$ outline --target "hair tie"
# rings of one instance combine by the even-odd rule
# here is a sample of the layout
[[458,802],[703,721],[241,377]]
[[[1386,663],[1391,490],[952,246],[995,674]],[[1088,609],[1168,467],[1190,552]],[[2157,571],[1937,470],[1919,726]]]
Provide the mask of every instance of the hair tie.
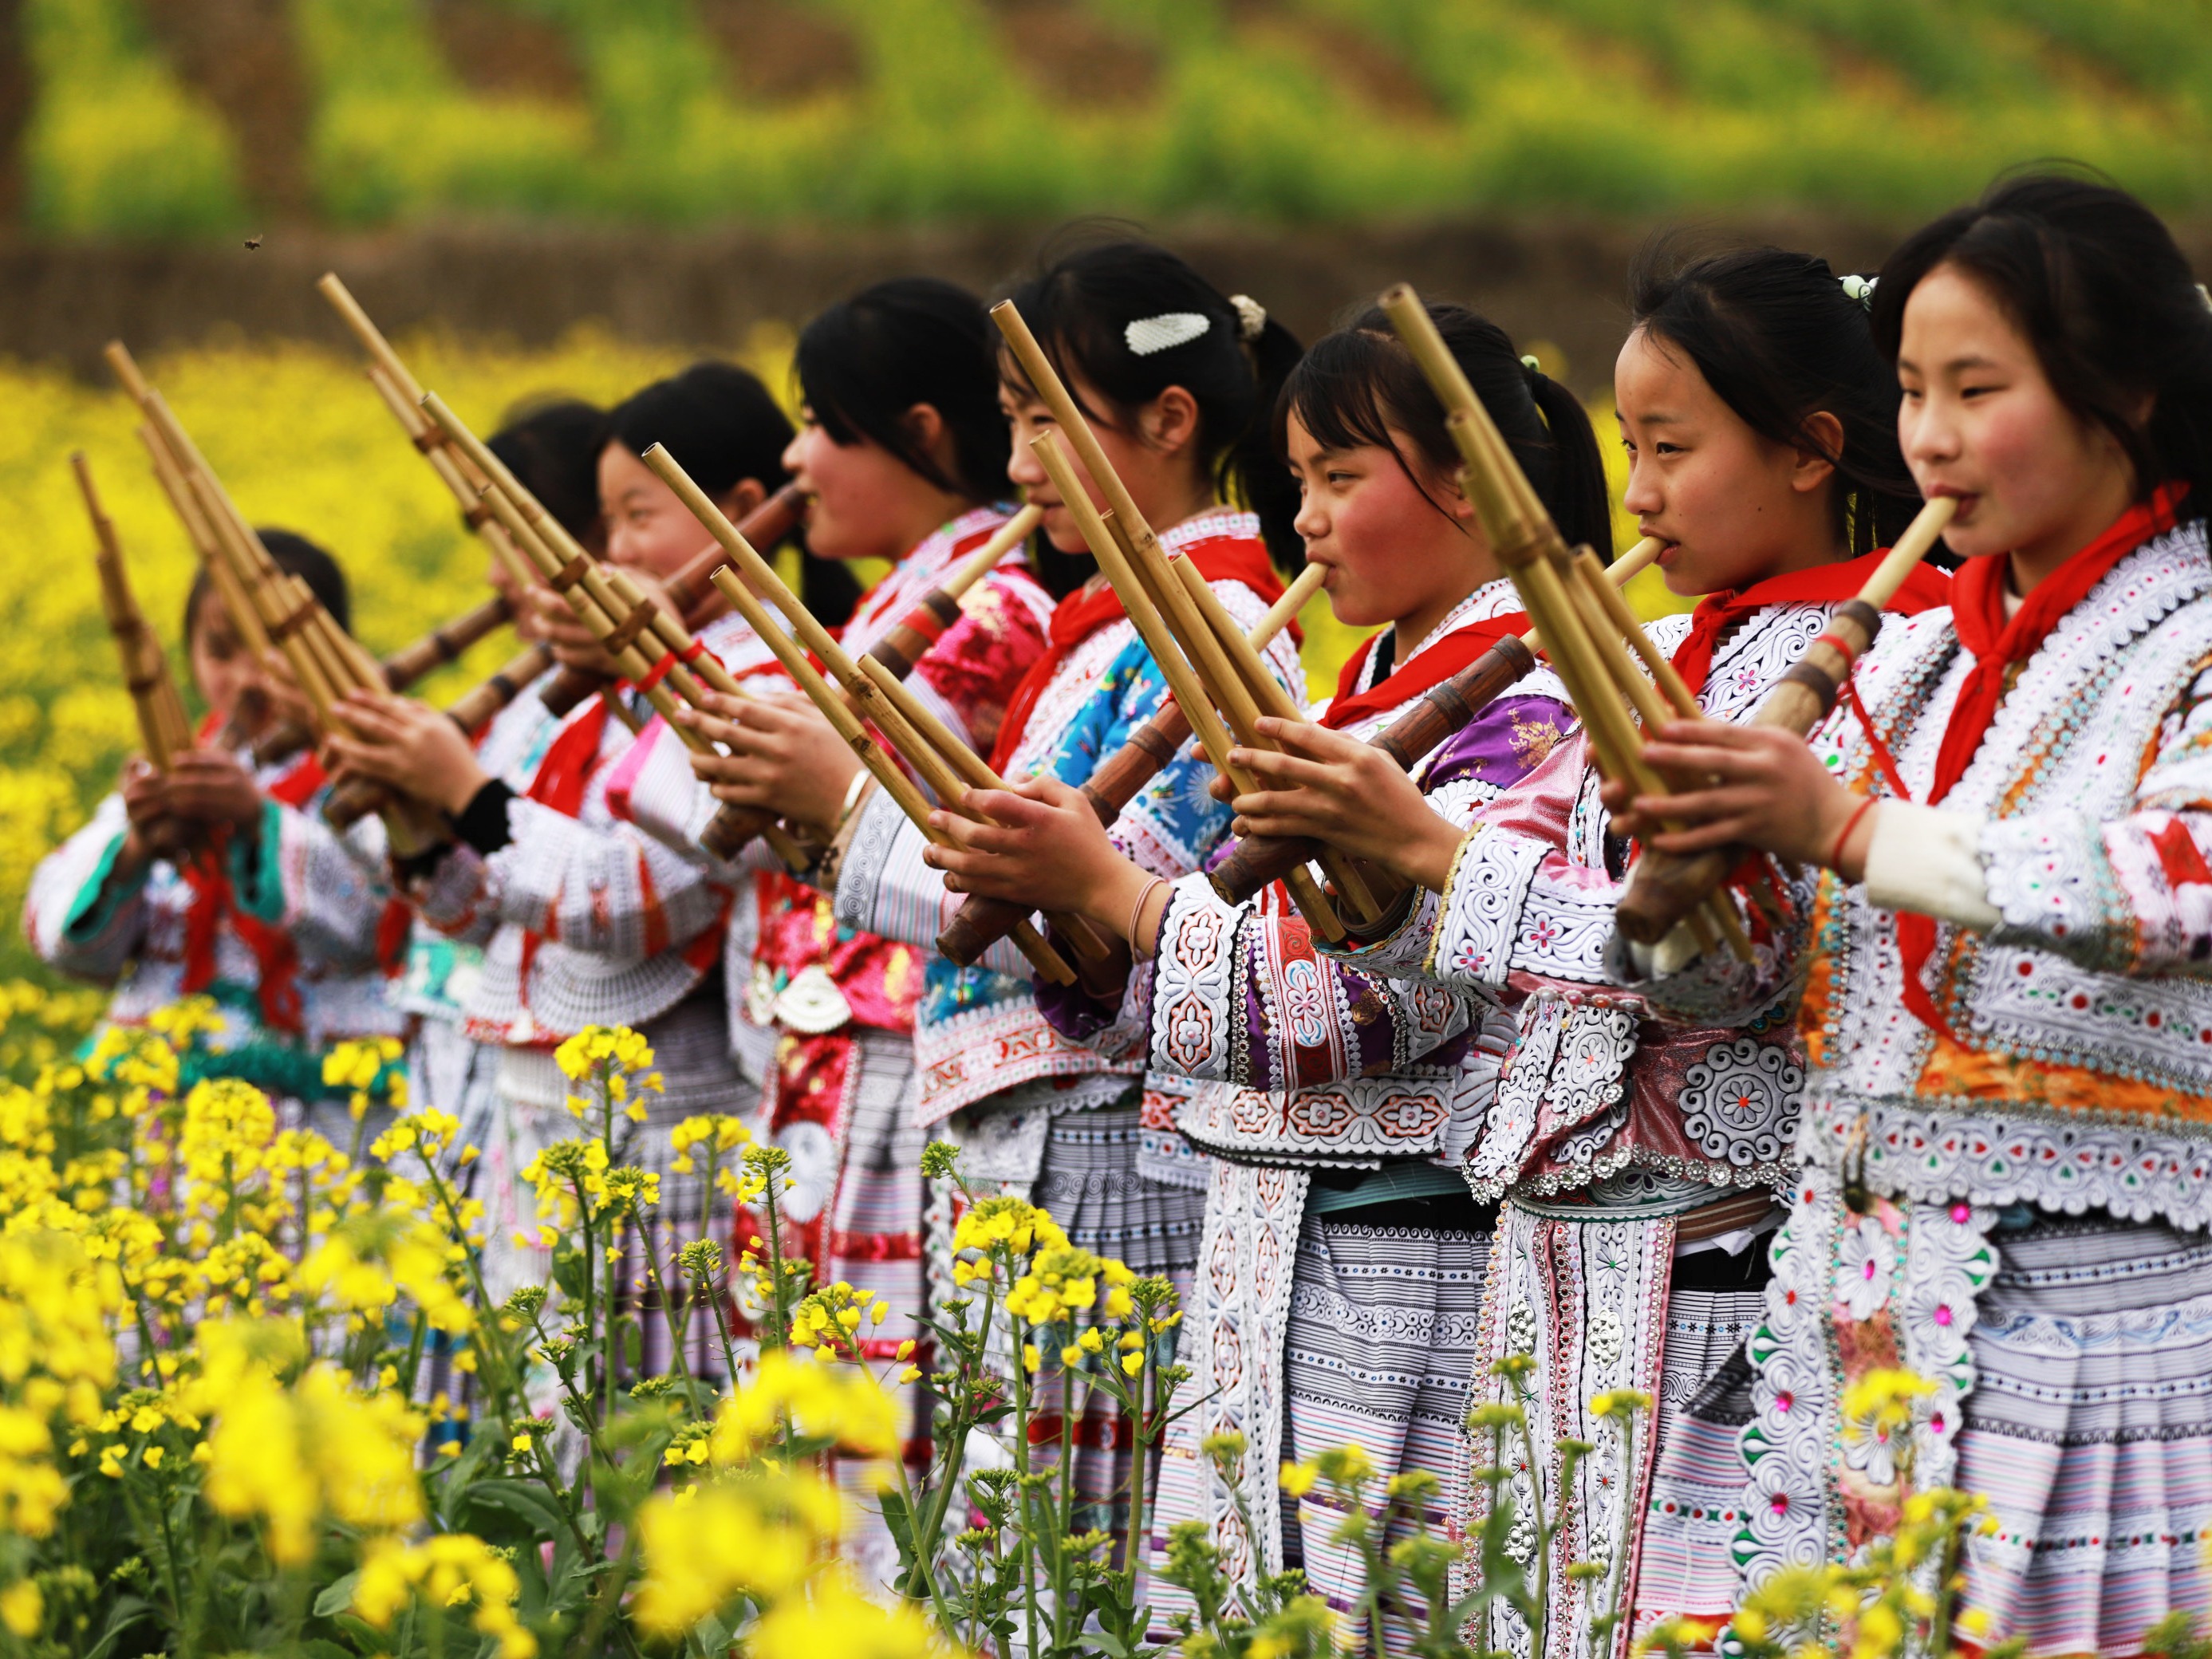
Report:
[[1534,354],[1524,354],[1520,358],[1520,362],[1532,384],[1542,372],[1540,360]]
[[1177,312],[1136,319],[1127,325],[1122,333],[1130,353],[1143,358],[1188,343],[1204,336],[1211,327],[1211,319],[1201,313]]
[[1264,331],[1267,319],[1267,313],[1264,307],[1249,295],[1238,294],[1229,296],[1229,303],[1239,318],[1239,338],[1248,343],[1256,342]]
[[1856,275],[1844,275],[1839,278],[1840,286],[1847,298],[1856,301],[1870,311],[1878,277],[1865,277]]

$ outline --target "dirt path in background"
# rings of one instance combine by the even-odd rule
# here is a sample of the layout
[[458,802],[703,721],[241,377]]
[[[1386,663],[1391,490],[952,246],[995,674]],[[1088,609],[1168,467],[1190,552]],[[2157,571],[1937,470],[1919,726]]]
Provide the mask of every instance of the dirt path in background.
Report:
[[[989,292],[1028,267],[1051,228],[747,232],[678,235],[611,231],[459,229],[356,237],[272,228],[256,251],[240,245],[149,247],[0,242],[0,353],[97,372],[100,345],[119,336],[141,350],[228,335],[341,341],[340,331],[311,284],[325,269],[337,269],[380,323],[398,332],[430,323],[542,344],[581,320],[600,319],[626,337],[714,348],[734,346],[762,319],[800,323],[827,301],[885,275],[931,271]],[[1305,338],[1396,279],[1477,306],[1526,344],[1548,340],[1565,356],[1569,380],[1586,393],[1606,385],[1623,329],[1625,270],[1651,225],[1555,221],[1369,228],[1267,229],[1189,225],[1157,232],[1227,291],[1249,293]],[[1693,240],[1764,240],[1821,253],[1840,271],[1875,270],[1900,228],[1814,217],[1715,220],[1689,228]],[[2201,271],[2212,270],[2212,222],[2185,228],[2183,243]]]

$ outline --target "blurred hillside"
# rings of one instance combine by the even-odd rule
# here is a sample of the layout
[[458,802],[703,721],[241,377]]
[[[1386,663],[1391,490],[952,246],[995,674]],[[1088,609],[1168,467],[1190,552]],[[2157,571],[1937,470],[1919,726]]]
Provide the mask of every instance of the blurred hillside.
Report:
[[1812,208],[1897,218],[1973,193],[2003,164],[2062,154],[2100,165],[2169,211],[2212,202],[2212,0],[0,0],[0,162],[6,216],[39,234],[138,239],[250,232],[283,223],[379,228],[467,218],[671,226],[969,219],[1040,221],[1080,210],[1304,222],[1566,210],[1607,215]]

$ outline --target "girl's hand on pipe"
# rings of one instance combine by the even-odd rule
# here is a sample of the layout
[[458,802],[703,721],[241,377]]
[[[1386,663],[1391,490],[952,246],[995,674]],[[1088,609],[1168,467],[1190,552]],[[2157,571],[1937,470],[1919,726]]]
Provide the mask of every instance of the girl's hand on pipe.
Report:
[[490,778],[477,761],[468,738],[444,713],[412,699],[354,690],[342,698],[338,708],[352,732],[333,732],[326,740],[336,775],[366,776],[434,805],[451,816],[458,816]]
[[706,689],[700,708],[678,708],[676,721],[729,750],[728,755],[696,750],[690,757],[695,774],[720,801],[769,811],[804,823],[832,828],[838,824],[850,787],[863,763],[805,696],[792,691],[737,699]]
[[[1850,881],[1861,880],[1875,812],[1854,817],[1866,799],[1837,783],[1801,736],[1778,728],[1701,721],[1673,721],[1659,727],[1644,750],[1648,763],[1668,776],[1710,780],[1674,794],[1635,796],[1626,781],[1608,781],[1601,793],[1617,832],[1669,854],[1692,854],[1734,844],[1746,845],[1799,864],[1835,868]],[[1850,830],[1838,856],[1838,839]]]
[[[1262,788],[1230,800],[1237,816],[1231,828],[1237,836],[1316,838],[1408,882],[1442,892],[1463,833],[1434,810],[1412,779],[1386,753],[1373,745],[1311,722],[1285,720],[1270,716],[1258,721],[1259,732],[1281,745],[1281,752],[1237,747],[1231,761],[1252,773]],[[1226,781],[1216,777],[1216,799],[1227,799]]]
[[947,890],[1013,902],[1030,909],[1073,910],[1115,937],[1126,937],[1133,903],[1152,877],[1115,848],[1086,799],[1078,791],[1054,779],[1036,776],[1004,791],[969,789],[961,803],[984,817],[981,823],[942,805],[932,813],[929,823],[951,843],[924,849],[924,861],[945,872]]

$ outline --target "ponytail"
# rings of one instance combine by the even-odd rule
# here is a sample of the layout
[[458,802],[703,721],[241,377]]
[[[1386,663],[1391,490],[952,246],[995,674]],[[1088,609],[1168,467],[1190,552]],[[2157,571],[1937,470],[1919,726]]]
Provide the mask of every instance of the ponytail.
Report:
[[[1172,386],[1185,388],[1199,407],[1199,459],[1219,494],[1242,501],[1258,516],[1272,560],[1287,570],[1303,562],[1303,543],[1295,530],[1297,493],[1273,451],[1266,420],[1276,394],[1302,354],[1296,337],[1248,296],[1224,296],[1179,257],[1149,243],[1116,240],[1059,257],[1014,289],[1011,298],[1064,380],[1093,388],[1109,407],[1084,411],[1102,424],[1116,427]],[[1002,352],[1000,372],[1009,385],[1023,386],[1018,366]]]
[[[1571,392],[1519,356],[1504,331],[1462,305],[1431,302],[1428,313],[1565,541],[1587,545],[1609,563],[1612,553],[1612,518],[1601,456],[1586,412]],[[1393,435],[1401,434],[1441,477],[1451,477],[1462,463],[1443,406],[1379,307],[1370,307],[1349,325],[1318,340],[1290,374],[1275,404],[1272,451],[1274,467],[1285,478],[1286,428],[1291,415],[1323,446],[1339,450],[1370,446],[1391,451],[1407,466]],[[1446,509],[1408,466],[1407,474],[1441,513]]]

